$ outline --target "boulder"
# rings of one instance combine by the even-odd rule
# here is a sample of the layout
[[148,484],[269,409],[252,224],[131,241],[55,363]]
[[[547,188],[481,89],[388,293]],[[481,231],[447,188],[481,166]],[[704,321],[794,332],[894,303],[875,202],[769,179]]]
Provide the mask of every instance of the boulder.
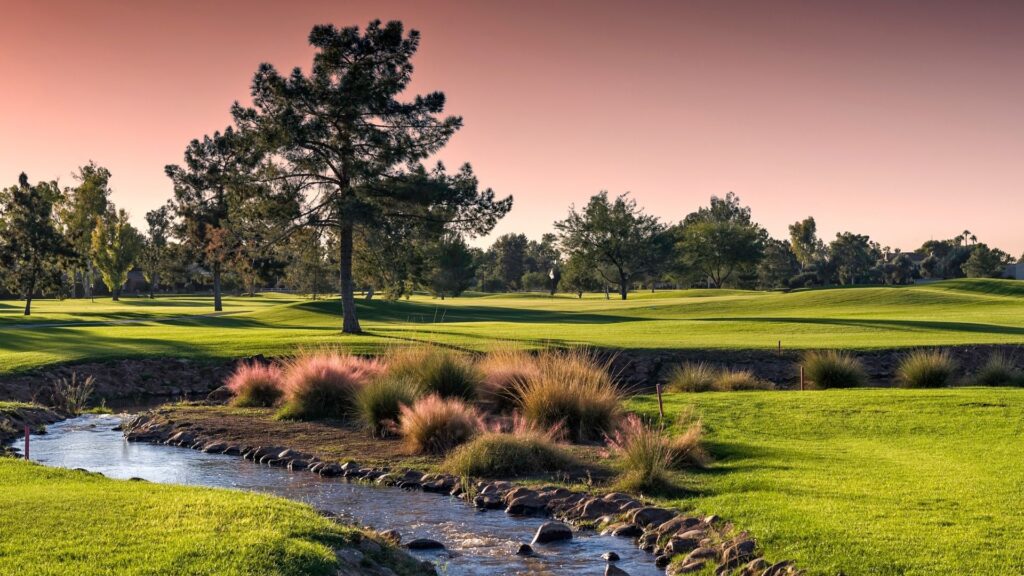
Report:
[[209,393],[206,398],[207,401],[212,403],[223,404],[228,402],[233,398],[234,394],[230,388],[226,385],[222,385]]
[[611,533],[612,536],[634,538],[641,536],[643,532],[641,528],[635,524],[629,523],[618,525]]
[[675,536],[670,539],[665,546],[665,551],[667,555],[672,556],[683,554],[687,554],[695,550],[700,547],[701,539],[697,538]]
[[515,555],[524,556],[533,556],[534,552],[533,548],[529,544],[521,543],[515,553]]
[[398,531],[393,529],[389,529],[379,533],[380,537],[391,542],[396,545],[401,543],[401,535]]
[[613,564],[607,564],[604,574],[606,576],[629,576],[627,572]]
[[531,492],[515,498],[509,502],[506,513],[514,515],[531,515],[542,514],[546,509],[546,502],[540,499],[536,494]]
[[214,441],[205,445],[202,449],[203,452],[208,453],[222,453],[229,446],[224,442]]
[[677,533],[684,531],[688,531],[692,528],[701,524],[700,520],[696,518],[684,516],[678,516],[658,526],[655,530],[662,535],[667,535]]
[[643,507],[632,511],[629,515],[630,519],[635,523],[645,528],[652,526],[661,525],[675,517],[676,513],[668,509],[653,507]]
[[621,505],[617,501],[594,498],[582,502],[582,505],[577,505],[578,511],[576,517],[583,520],[594,520],[602,516],[618,512]]
[[320,476],[327,477],[336,477],[341,474],[341,470],[340,466],[336,463],[324,464],[326,465],[321,466],[317,472]]
[[405,544],[405,548],[412,550],[437,550],[446,548],[443,544],[435,540],[426,538],[418,538],[412,540]]
[[689,574],[703,570],[707,563],[707,560],[696,560],[696,561],[677,563],[679,564],[670,564],[666,570],[666,576],[674,576],[682,574]]
[[541,525],[538,529],[531,543],[532,544],[543,544],[561,541],[570,540],[573,536],[572,529],[567,525],[561,522],[553,521],[549,521]]
[[601,557],[608,562],[615,562],[621,559],[615,551],[611,551],[604,553]]

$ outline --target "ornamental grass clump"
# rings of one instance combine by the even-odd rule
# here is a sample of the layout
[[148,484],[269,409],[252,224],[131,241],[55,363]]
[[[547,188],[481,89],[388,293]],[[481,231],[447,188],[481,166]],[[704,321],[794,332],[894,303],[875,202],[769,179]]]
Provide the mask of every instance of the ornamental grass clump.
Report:
[[425,346],[412,348],[400,348],[390,354],[387,361],[388,371],[392,376],[405,378],[415,382],[424,394],[435,394],[444,398],[459,398],[466,401],[473,401],[477,396],[477,392],[483,378],[481,373],[468,354],[435,346]]
[[716,376],[712,386],[713,390],[718,391],[744,391],[771,390],[774,386],[771,382],[757,377],[751,370],[737,370],[723,369]]
[[566,470],[574,466],[574,459],[556,442],[561,433],[558,428],[544,429],[532,425],[520,418],[516,418],[510,430],[493,429],[483,432],[467,443],[455,449],[442,464],[442,468],[452,474],[470,477],[499,478],[545,474]]
[[283,373],[280,367],[275,364],[265,364],[254,362],[240,364],[228,379],[226,385],[233,394],[231,405],[238,407],[271,407],[277,404],[283,395]]
[[314,419],[347,417],[353,413],[356,393],[372,379],[383,372],[383,366],[375,360],[334,352],[318,352],[312,354],[300,356],[287,362],[284,371],[284,401],[276,416],[280,419],[310,420]]
[[400,409],[399,422],[399,430],[410,452],[422,454],[443,454],[455,447],[469,440],[484,428],[480,416],[474,408],[457,398],[443,398],[435,394],[421,397],[411,405],[402,405]]
[[810,351],[804,354],[801,365],[803,369],[805,378],[815,388],[821,389],[840,388],[850,388],[864,386],[868,380],[867,374],[861,361],[850,353],[831,350],[823,351]]
[[412,405],[422,394],[420,388],[406,376],[388,374],[386,373],[371,380],[356,391],[354,401],[356,415],[363,426],[375,437],[385,437],[396,433],[402,405]]
[[516,392],[537,375],[539,371],[536,358],[528,352],[508,347],[501,347],[490,352],[478,361],[477,365],[482,377],[478,392],[479,402],[492,411],[499,413],[510,413],[518,406],[519,400]]
[[671,468],[678,469],[703,468],[710,463],[711,457],[703,445],[703,426],[701,421],[693,415],[692,409],[687,409],[682,412],[677,420],[676,428],[683,430],[681,434],[670,437],[666,441],[670,456]]
[[545,352],[537,358],[537,374],[528,381],[516,384],[514,388],[522,416],[533,425],[543,428],[561,426],[568,438],[574,441],[598,441],[617,427],[622,415],[621,403],[624,393],[616,384],[609,370],[609,362],[598,360],[592,353],[576,350],[564,352]]
[[668,473],[673,464],[673,455],[662,431],[645,425],[641,419],[635,415],[630,415],[623,420],[620,426],[608,439],[608,445],[619,458],[619,464],[622,470],[617,479],[616,486],[620,490],[647,494],[665,492],[672,488]]
[[1024,386],[1024,374],[1016,365],[1013,358],[1001,352],[994,352],[974,376],[973,380],[976,385],[983,386]]
[[905,388],[936,388],[949,386],[953,383],[957,366],[956,362],[947,351],[929,350],[917,350],[905,355],[896,369],[896,380],[899,385]]
[[703,392],[712,391],[714,383],[719,371],[704,362],[697,363],[687,363],[674,369],[669,378],[667,387],[670,391],[681,392]]

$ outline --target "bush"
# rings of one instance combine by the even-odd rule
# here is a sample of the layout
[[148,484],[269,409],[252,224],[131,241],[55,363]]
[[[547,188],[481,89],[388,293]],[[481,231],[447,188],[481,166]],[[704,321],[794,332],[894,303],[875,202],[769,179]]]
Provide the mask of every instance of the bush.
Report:
[[340,418],[350,415],[354,410],[355,393],[371,379],[383,371],[382,365],[377,361],[346,354],[331,352],[322,352],[298,357],[287,363],[284,372],[284,403],[276,415],[280,419],[292,419],[305,420],[325,418]]
[[1001,352],[994,352],[975,376],[974,383],[981,386],[1024,386],[1024,375],[1016,366],[1013,358]]
[[669,378],[667,388],[672,391],[685,392],[704,392],[712,390],[718,371],[704,362],[698,363],[687,363],[674,369]]
[[388,360],[388,373],[395,377],[405,378],[415,382],[424,394],[436,394],[444,398],[458,398],[468,401],[475,400],[482,378],[481,373],[467,354],[432,346],[399,349],[391,354]]
[[478,392],[480,401],[492,411],[503,413],[511,412],[520,402],[516,392],[538,374],[537,359],[532,355],[525,351],[504,347],[492,351],[478,361],[477,366],[480,371],[482,378]]
[[563,470],[573,465],[573,460],[555,441],[559,430],[541,430],[519,420],[509,433],[496,430],[482,433],[468,443],[456,448],[441,467],[450,473],[463,476],[495,478],[542,474]]
[[804,355],[802,363],[805,378],[811,382],[813,386],[820,389],[857,387],[865,385],[868,379],[861,361],[849,353],[830,350],[825,351],[810,351]]
[[272,407],[283,397],[283,372],[277,365],[256,363],[244,363],[239,365],[228,379],[226,384],[233,394],[231,405],[239,407]]
[[648,427],[635,415],[630,415],[623,422],[621,426],[608,440],[609,446],[620,458],[620,464],[623,470],[616,483],[619,489],[630,492],[652,493],[663,492],[672,485],[666,476],[673,463],[673,456],[666,440],[661,431]]
[[713,384],[713,389],[717,391],[742,391],[765,390],[772,389],[774,385],[770,382],[759,378],[751,371],[747,370],[732,370],[724,369],[718,373]]
[[403,376],[394,376],[386,374],[372,380],[356,391],[354,402],[357,416],[364,426],[375,436],[383,437],[397,431],[398,423],[402,405],[411,405],[421,394],[420,389],[414,382]]
[[482,423],[477,411],[458,399],[453,398],[445,399],[432,394],[419,399],[412,406],[402,405],[400,409],[399,429],[411,452],[419,453],[442,454],[469,440],[482,429]]
[[79,378],[77,372],[72,372],[69,378],[59,378],[52,383],[50,405],[57,410],[73,415],[81,414],[87,403],[95,387],[95,379],[91,375],[84,378]]
[[610,431],[615,430],[622,416],[621,402],[623,394],[614,381],[608,369],[608,363],[597,360],[592,354],[579,350],[567,352],[548,352],[539,356],[537,362],[537,374],[527,382],[516,384],[515,389],[523,417],[533,425],[543,428],[562,426],[568,436],[575,441],[599,440]]
[[901,360],[896,372],[896,380],[899,385],[906,388],[936,388],[948,386],[953,382],[956,369],[956,363],[949,353],[945,351],[918,350],[910,353]]

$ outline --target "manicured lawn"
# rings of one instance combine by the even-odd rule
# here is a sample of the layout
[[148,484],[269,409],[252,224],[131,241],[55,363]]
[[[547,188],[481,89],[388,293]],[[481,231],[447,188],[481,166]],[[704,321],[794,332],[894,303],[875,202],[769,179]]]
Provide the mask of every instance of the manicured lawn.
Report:
[[638,292],[625,302],[593,294],[579,301],[572,296],[514,295],[470,296],[441,301],[421,296],[397,302],[359,300],[358,307],[365,335],[341,336],[338,300],[314,300],[282,295],[226,299],[225,315],[212,317],[210,300],[196,297],[92,301],[37,301],[31,318],[20,317],[20,302],[0,302],[0,371],[20,370],[60,361],[147,356],[167,356],[223,358],[263,353],[271,355],[293,353],[297,348],[338,343],[358,352],[375,352],[387,347],[419,341],[443,342],[473,349],[485,349],[498,339],[532,347],[548,345],[588,345],[600,347],[666,349],[678,348],[771,349],[781,340],[786,348],[836,347],[857,349],[983,343],[1024,343],[1024,281],[958,280],[923,286],[846,288],[777,293],[718,290],[694,290],[654,293]]
[[110,480],[94,474],[45,467],[8,458],[0,458],[0,575],[133,574],[247,575],[252,574],[331,574],[337,566],[332,547],[352,540],[358,533],[319,516],[306,506],[272,497],[232,491]]
[[[697,491],[697,496],[673,501],[674,505],[721,515],[754,534],[770,559],[793,559],[816,575],[925,575],[941,574],[1007,575],[1024,573],[1024,508],[1020,507],[1024,483],[1024,389],[967,388],[934,390],[892,390],[868,389],[840,391],[672,394],[665,398],[669,421],[691,404],[703,420],[716,462],[708,471],[679,477],[680,482]],[[632,399],[630,407],[656,417],[657,400],[648,396]]]

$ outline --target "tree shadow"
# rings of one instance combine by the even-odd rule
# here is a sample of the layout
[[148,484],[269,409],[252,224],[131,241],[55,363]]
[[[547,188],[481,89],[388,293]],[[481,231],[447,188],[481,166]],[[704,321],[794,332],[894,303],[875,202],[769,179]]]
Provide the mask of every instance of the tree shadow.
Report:
[[800,324],[827,325],[912,332],[917,331],[936,331],[978,333],[1020,335],[1024,335],[1024,327],[1017,327],[994,324],[970,322],[911,320],[890,320],[880,319],[864,320],[825,318],[787,317],[718,317],[716,318],[694,318],[690,320],[697,322],[723,322]]

